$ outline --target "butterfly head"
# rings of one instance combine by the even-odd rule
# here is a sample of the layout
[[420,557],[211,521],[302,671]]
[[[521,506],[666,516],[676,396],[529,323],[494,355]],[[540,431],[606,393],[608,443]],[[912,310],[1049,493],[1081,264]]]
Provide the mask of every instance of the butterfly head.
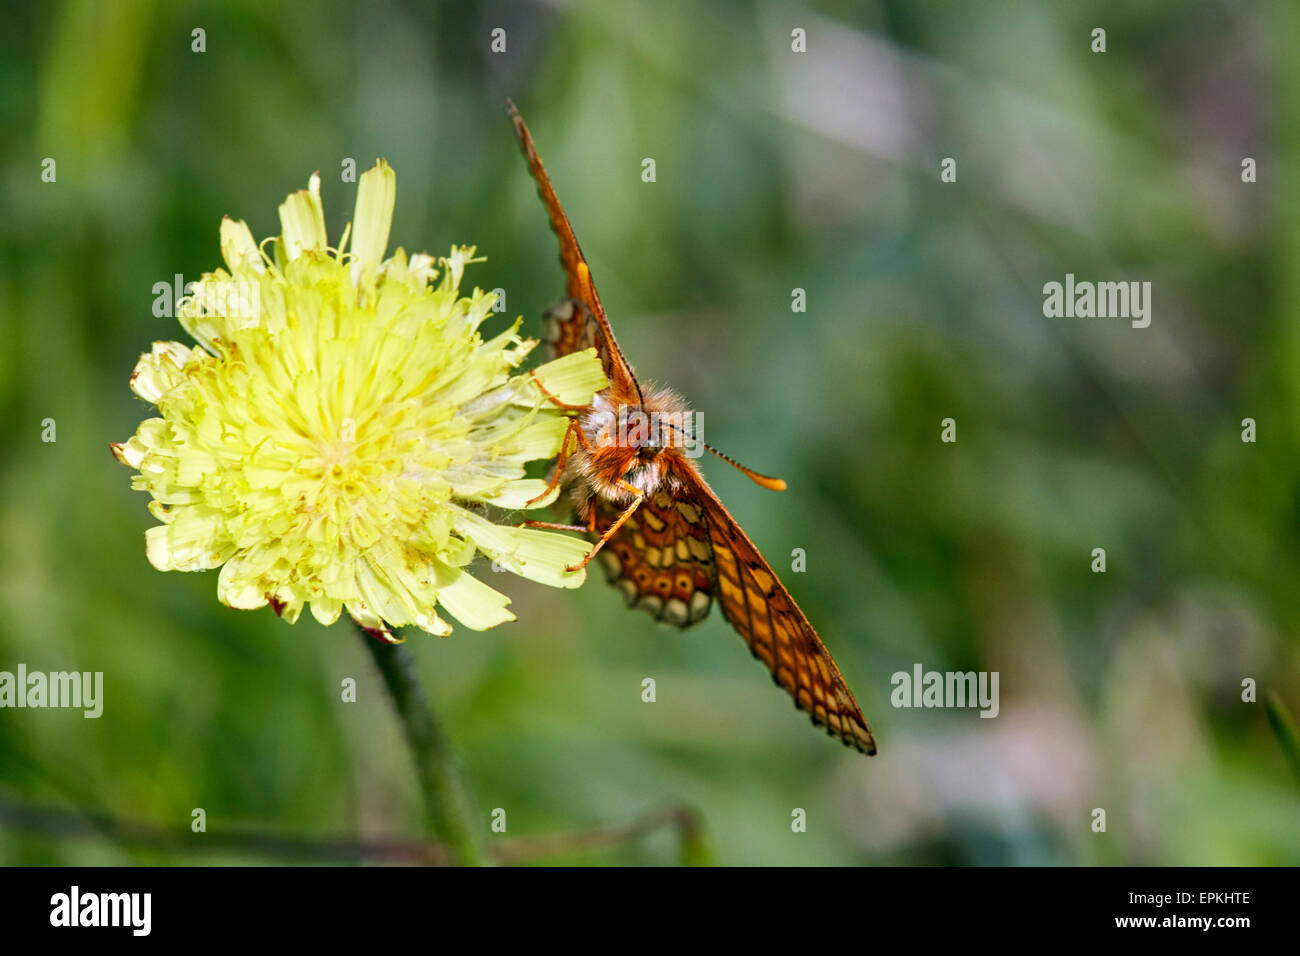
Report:
[[673,472],[684,455],[692,430],[691,414],[680,396],[666,390],[649,390],[643,402],[629,396],[625,401],[607,391],[598,395],[583,419],[583,428],[592,447],[584,469],[605,495],[614,500],[631,499],[627,485],[648,495],[674,482]]

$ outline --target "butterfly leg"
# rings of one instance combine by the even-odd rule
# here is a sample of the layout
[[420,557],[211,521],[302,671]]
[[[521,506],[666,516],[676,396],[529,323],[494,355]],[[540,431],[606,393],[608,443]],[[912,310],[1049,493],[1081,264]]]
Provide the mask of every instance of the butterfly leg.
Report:
[[562,523],[528,520],[521,525],[521,527],[580,532],[587,532],[588,528],[582,525],[566,524]]
[[582,561],[565,569],[571,573],[583,569],[605,544],[631,516],[641,504],[645,497],[645,493],[628,482],[620,480],[618,485],[635,495],[634,499],[613,523],[603,533],[592,549]]
[[543,492],[526,502],[525,507],[530,507],[551,493],[559,482],[562,476],[569,454],[570,436],[576,433],[580,438],[580,443],[585,443],[586,439],[582,434],[578,418],[571,418],[567,427],[560,451],[555,464],[552,478]]
[[596,508],[589,506],[587,519],[585,525],[568,524],[530,520],[523,522],[522,527],[539,528],[580,532],[595,534],[597,517]]

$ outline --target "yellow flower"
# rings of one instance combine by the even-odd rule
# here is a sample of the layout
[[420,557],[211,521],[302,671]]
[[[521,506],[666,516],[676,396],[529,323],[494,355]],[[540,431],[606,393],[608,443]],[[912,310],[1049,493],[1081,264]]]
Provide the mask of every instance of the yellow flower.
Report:
[[[375,636],[394,641],[388,627],[412,624],[437,635],[451,633],[435,605],[471,629],[485,629],[513,619],[508,599],[466,571],[478,551],[499,567],[547,585],[576,588],[585,575],[564,570],[585,556],[589,544],[560,534],[493,523],[486,507],[519,510],[546,488],[542,479],[524,477],[525,462],[556,456],[568,421],[528,374],[512,374],[536,343],[517,336],[518,324],[485,341],[477,329],[490,315],[496,295],[476,289],[466,298],[458,289],[474,248],[455,248],[437,263],[428,255],[385,254],[395,198],[395,173],[381,160],[359,183],[354,219],[335,250],[328,247],[317,176],[282,204],[273,260],[261,250],[244,221],[223,220],[219,238],[227,269],[205,275],[179,309],[180,323],[199,345],[160,341],[141,358],[131,378],[132,389],[160,410],[128,442],[112,446],[117,458],[138,471],[132,487],[151,493],[150,512],[163,523],[146,532],[147,559],[159,570],[220,569],[218,598],[232,608],[272,607],[292,623],[307,603],[318,622],[332,624],[344,610]],[[547,390],[567,404],[585,404],[606,382],[593,351],[550,362],[535,370]]]

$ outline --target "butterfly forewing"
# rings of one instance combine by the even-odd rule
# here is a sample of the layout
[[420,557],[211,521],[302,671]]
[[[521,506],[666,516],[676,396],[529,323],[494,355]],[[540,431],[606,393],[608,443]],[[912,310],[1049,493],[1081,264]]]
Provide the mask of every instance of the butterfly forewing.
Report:
[[538,154],[529,131],[514,104],[510,102],[509,110],[519,140],[537,187],[539,195],[547,209],[551,225],[559,241],[561,262],[566,276],[568,315],[563,318],[557,317],[557,340],[551,343],[557,354],[569,354],[559,349],[567,346],[568,351],[575,351],[574,343],[587,336],[587,324],[592,321],[602,333],[599,342],[590,342],[582,347],[597,346],[609,382],[624,393],[635,388],[635,379],[630,367],[619,350],[594,285],[588,265]]
[[[726,618],[749,645],[752,654],[766,665],[775,682],[789,693],[798,708],[808,713],[816,725],[867,755],[876,753],[874,738],[828,649],[764,557],[697,473],[686,477],[672,496],[662,490],[649,497],[605,545],[601,559],[612,582],[630,604],[667,623],[684,628],[706,617],[715,595]],[[619,508],[596,498],[597,535],[618,516]]]
[[766,560],[701,477],[691,497],[702,506],[712,548],[716,577],[716,595],[725,617],[747,642],[752,653],[767,666],[777,684],[786,689],[798,708],[810,714],[814,723],[847,744],[870,756],[876,752],[874,737],[828,649]]

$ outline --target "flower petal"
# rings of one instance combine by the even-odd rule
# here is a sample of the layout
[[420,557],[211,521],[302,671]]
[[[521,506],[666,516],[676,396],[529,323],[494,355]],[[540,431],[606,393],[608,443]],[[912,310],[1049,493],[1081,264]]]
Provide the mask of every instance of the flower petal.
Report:
[[[539,366],[534,373],[548,392],[562,403],[569,404],[589,404],[593,394],[605,388],[608,383],[594,348],[568,354]],[[539,400],[550,401],[538,388],[531,374],[517,377],[511,381],[518,383],[517,403],[531,404]]]
[[220,245],[223,258],[232,274],[244,266],[260,273],[264,272],[265,268],[260,251],[247,224],[242,220],[236,222],[228,217],[223,217],[220,229]]
[[395,202],[395,172],[385,160],[379,160],[373,168],[362,174],[359,184],[354,215],[352,239],[353,265],[353,280],[367,267],[379,266],[387,247]]
[[182,371],[190,354],[191,349],[180,342],[155,342],[150,353],[141,356],[130,378],[130,388],[140,397],[156,405],[160,397],[185,380]]
[[508,610],[509,598],[467,573],[458,571],[447,584],[440,585],[439,600],[446,611],[467,627],[474,630],[485,630],[516,619],[515,615]]
[[585,580],[585,569],[569,573],[566,568],[580,562],[592,548],[591,542],[537,529],[501,526],[459,507],[453,506],[455,510],[455,527],[457,532],[474,541],[478,548],[502,566],[516,574],[549,586],[571,588],[580,586]]
[[289,195],[279,208],[282,230],[283,252],[288,262],[295,260],[306,250],[324,250],[328,245],[322,205],[319,192],[320,180],[318,173],[311,176],[307,190],[299,190]]

